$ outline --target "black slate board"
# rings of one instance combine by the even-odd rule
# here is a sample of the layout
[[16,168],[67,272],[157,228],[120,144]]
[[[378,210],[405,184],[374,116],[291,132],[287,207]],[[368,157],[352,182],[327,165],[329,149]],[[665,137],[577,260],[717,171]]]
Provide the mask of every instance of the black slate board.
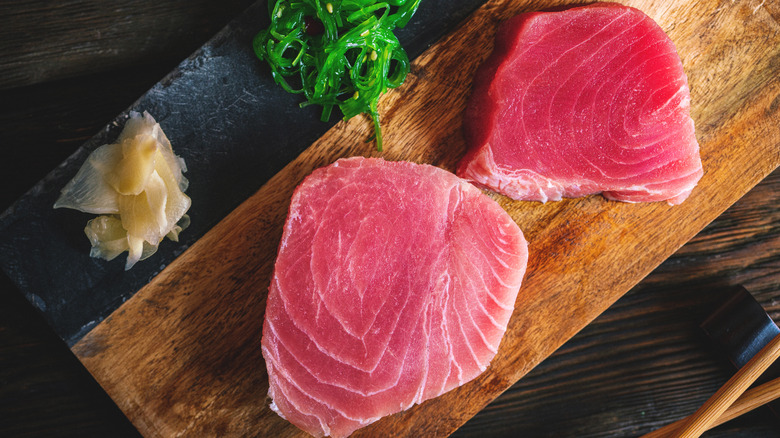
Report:
[[[323,124],[315,107],[299,109],[300,97],[286,93],[273,83],[268,69],[257,60],[251,49],[251,38],[268,24],[267,2],[259,1],[250,7],[61,164],[0,216],[0,267],[68,345],[72,346],[148,282],[167,265],[333,125],[335,120]],[[51,208],[61,189],[74,175],[91,151],[117,138],[130,111],[147,111],[155,117],[174,146],[175,152],[186,160],[190,185],[187,194],[194,200],[189,213],[193,221],[178,243],[165,240],[156,254],[124,272],[124,256],[108,262],[88,257],[89,243],[81,230],[93,215]],[[424,0],[407,27],[395,31],[412,59],[416,57],[485,1],[481,0]]]

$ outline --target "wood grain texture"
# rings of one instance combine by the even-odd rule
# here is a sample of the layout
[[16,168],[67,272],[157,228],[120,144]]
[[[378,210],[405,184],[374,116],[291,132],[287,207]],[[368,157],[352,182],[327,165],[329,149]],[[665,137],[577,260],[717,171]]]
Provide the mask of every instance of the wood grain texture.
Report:
[[[407,411],[384,419],[355,435],[440,436],[449,434],[516,381],[609,306],[674,251],[778,166],[778,40],[776,11],[756,7],[752,2],[703,2],[691,15],[689,2],[670,3],[629,1],[657,20],[677,44],[691,83],[693,106],[706,174],[692,196],[682,206],[617,204],[595,197],[544,204],[514,202],[496,197],[528,235],[531,254],[529,271],[501,349],[486,373],[467,385]],[[260,331],[267,287],[292,188],[314,169],[345,156],[369,154],[370,146],[363,143],[371,129],[365,120],[354,119],[331,130],[75,346],[74,352],[145,436],[241,435],[249,430],[280,436],[296,436],[302,433],[267,409],[267,380],[259,348]],[[384,158],[431,163],[450,170],[466,149],[460,131],[460,118],[475,67],[489,54],[496,23],[520,12],[550,6],[548,2],[515,3],[495,1],[480,9],[462,28],[418,58],[406,86],[388,95],[381,104],[387,149]],[[732,36],[739,35],[741,44],[734,46]]]
[[174,60],[164,71],[170,71],[180,60],[185,58],[221,28],[225,21],[235,16],[251,4],[252,0],[231,0],[216,2],[205,0],[189,1],[185,0],[152,2],[141,0],[126,0],[118,3],[89,0],[70,0],[53,2],[42,0],[4,0],[0,5],[0,89],[16,87],[75,76],[88,72],[93,73],[112,70],[119,67],[144,65],[148,66],[169,60]]
[[8,278],[0,273],[0,437],[105,436],[134,438],[139,436],[128,420],[76,359],[68,348],[55,333],[50,330],[43,319],[14,287]]
[[679,434],[681,438],[697,438],[713,424],[774,362],[780,355],[780,335],[778,335],[766,346],[759,352],[695,412],[685,420],[675,434]]
[[[722,414],[712,421],[706,428],[709,429],[736,418],[773,401],[780,397],[780,377],[770,382],[748,390],[736,399]],[[679,429],[689,421],[688,417],[682,419],[642,436],[642,438],[650,438],[673,437],[679,435]]]
[[[780,169],[776,171],[657,268],[628,293],[546,360],[469,421],[452,436],[462,438],[482,438],[489,429],[489,436],[576,437],[636,437],[691,414],[736,372],[719,351],[710,349],[698,325],[723,302],[730,285],[744,285],[777,322],[780,314]],[[706,437],[777,437],[780,424],[768,411],[762,409],[707,432]]]

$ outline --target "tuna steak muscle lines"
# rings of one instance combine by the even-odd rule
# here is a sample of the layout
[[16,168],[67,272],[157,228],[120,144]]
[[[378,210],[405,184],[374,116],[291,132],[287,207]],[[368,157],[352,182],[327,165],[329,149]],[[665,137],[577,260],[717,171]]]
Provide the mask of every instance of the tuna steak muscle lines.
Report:
[[262,350],[267,366],[272,410],[312,435],[342,437],[386,415],[398,412],[464,384],[484,371],[496,353],[513,310],[527,263],[527,244],[520,229],[497,203],[464,180],[433,166],[356,157],[342,160],[313,172],[297,187],[291,202],[271,282],[263,330]]
[[684,202],[703,174],[693,122],[689,114],[689,90],[686,76],[673,43],[654,21],[639,10],[612,3],[598,3],[561,11],[525,13],[508,20],[498,31],[494,52],[478,70],[464,120],[464,129],[470,150],[459,164],[457,175],[518,200],[544,201],[600,193],[609,199],[631,202],[665,201],[672,205]]

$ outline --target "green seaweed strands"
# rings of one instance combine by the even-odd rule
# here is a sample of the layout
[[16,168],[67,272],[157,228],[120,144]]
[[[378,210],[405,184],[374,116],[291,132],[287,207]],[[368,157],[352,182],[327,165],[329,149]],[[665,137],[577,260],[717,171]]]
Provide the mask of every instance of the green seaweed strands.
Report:
[[302,93],[307,100],[301,106],[315,104],[323,106],[321,120],[328,121],[334,106],[339,106],[345,120],[361,113],[368,113],[373,120],[378,151],[382,151],[382,138],[377,106],[379,98],[388,88],[395,88],[401,85],[409,71],[409,59],[392,30],[405,26],[417,9],[421,0],[393,0],[383,1],[361,0],[269,0],[270,27],[258,33],[253,40],[253,47],[257,56],[268,63],[275,81],[289,93]]

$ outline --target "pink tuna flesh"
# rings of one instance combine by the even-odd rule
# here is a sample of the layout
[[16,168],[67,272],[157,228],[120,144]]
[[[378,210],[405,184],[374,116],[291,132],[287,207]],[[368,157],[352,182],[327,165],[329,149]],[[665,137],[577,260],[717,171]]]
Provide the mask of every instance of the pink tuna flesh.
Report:
[[555,12],[538,12],[522,14],[504,23],[498,32],[494,51],[477,73],[464,121],[464,130],[471,149],[459,164],[458,175],[480,185],[519,200],[543,201],[601,193],[609,199],[631,202],[666,201],[673,205],[685,200],[703,174],[693,122],[689,114],[689,90],[686,76],[673,43],[654,21],[637,9],[609,3],[598,3]]
[[496,353],[514,307],[527,262],[527,244],[518,226],[496,202],[453,174],[432,166],[357,157],[342,160],[313,172],[294,192],[269,291],[261,347],[267,366],[273,410],[311,435],[343,437],[383,416],[398,412],[464,384],[484,371]]

